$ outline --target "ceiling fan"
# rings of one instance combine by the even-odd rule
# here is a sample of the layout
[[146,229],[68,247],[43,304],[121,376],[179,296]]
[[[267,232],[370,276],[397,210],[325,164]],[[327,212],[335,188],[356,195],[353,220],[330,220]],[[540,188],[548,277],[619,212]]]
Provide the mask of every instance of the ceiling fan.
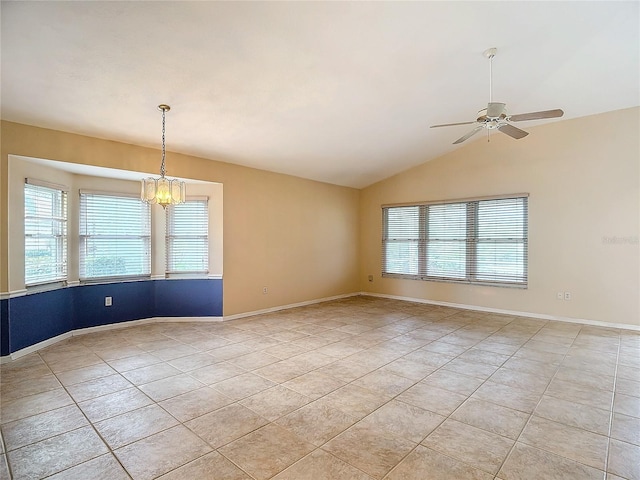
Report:
[[475,128],[454,142],[452,144],[458,144],[463,142],[471,137],[484,128],[488,131],[497,130],[515,139],[522,139],[529,133],[508,123],[529,120],[533,120],[562,117],[564,113],[562,109],[558,109],[529,113],[512,115],[507,112],[505,103],[493,102],[492,93],[492,62],[497,52],[497,48],[491,48],[482,53],[489,59],[489,102],[486,108],[479,111],[477,119],[473,121],[457,123],[434,125],[430,128],[477,124]]

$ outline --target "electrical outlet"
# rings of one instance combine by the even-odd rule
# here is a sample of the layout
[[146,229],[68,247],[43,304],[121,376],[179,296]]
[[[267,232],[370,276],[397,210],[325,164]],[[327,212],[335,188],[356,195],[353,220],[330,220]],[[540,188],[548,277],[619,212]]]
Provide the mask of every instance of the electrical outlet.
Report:
[[571,292],[564,292],[564,300],[569,301],[572,299]]
[[368,277],[368,281],[371,282],[373,282],[373,275],[369,275]]
[[564,292],[557,292],[557,299],[560,300],[564,300]]
[[264,286],[266,287],[263,287],[262,293],[266,295],[267,293],[268,295],[268,287]]
[[111,296],[107,296],[106,298],[105,296],[105,300],[104,302],[106,307],[112,306],[112,298]]

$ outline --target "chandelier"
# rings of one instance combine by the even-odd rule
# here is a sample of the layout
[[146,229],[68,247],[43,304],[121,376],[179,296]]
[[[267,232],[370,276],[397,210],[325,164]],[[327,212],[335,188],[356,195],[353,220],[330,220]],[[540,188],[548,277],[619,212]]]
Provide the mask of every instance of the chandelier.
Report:
[[157,107],[162,111],[162,157],[160,173],[160,178],[149,177],[142,180],[141,191],[141,200],[150,204],[160,204],[164,209],[168,205],[180,204],[185,202],[186,191],[185,182],[177,179],[170,179],[165,177],[165,118],[166,112],[170,110],[170,106],[162,104]]

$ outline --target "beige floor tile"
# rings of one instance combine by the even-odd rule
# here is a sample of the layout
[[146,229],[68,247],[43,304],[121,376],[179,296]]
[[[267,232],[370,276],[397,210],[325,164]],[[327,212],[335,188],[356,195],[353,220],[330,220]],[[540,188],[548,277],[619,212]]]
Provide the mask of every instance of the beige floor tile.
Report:
[[534,415],[529,422],[518,441],[554,453],[593,467],[597,469],[604,470],[607,441],[607,437],[584,430],[550,421]]
[[265,349],[265,352],[269,354],[277,357],[282,360],[304,353],[306,349],[300,346],[294,344],[288,343],[282,343]]
[[613,408],[614,412],[630,416],[640,417],[640,397],[631,396],[620,393],[616,393],[615,395]]
[[640,375],[635,380],[631,379],[617,378],[615,388],[616,392],[631,396],[640,397]]
[[372,372],[354,381],[353,384],[363,387],[375,392],[380,392],[389,396],[390,397],[396,396],[415,384],[416,382],[405,377],[380,369]]
[[471,398],[487,401],[526,413],[532,413],[541,398],[541,394],[530,392],[526,390],[511,386],[493,382],[489,380],[479,387],[473,394]]
[[403,358],[437,368],[439,368],[455,358],[455,356],[426,350],[431,345],[427,345],[421,349],[417,350],[406,355]]
[[409,404],[446,416],[450,415],[456,408],[466,400],[467,396],[432,386],[422,382],[420,382],[399,395],[396,399]]
[[377,479],[381,479],[406,455],[415,447],[415,443],[390,435],[382,429],[354,425],[321,447],[325,450]]
[[88,421],[76,405],[70,405],[54,410],[52,410],[9,423],[2,425],[2,435],[8,451],[14,450],[33,443],[88,425]]
[[282,427],[274,424],[269,424],[219,449],[222,454],[245,471],[258,480],[268,479],[280,472],[313,450],[314,446]]
[[310,402],[311,399],[295,391],[280,385],[277,385],[273,387],[246,398],[240,401],[241,404],[257,413],[264,418],[272,422]]
[[249,346],[238,343],[217,348],[207,351],[208,354],[212,356],[217,361],[224,361],[229,360],[233,358],[251,353],[253,353],[255,350]]
[[176,469],[164,475],[158,477],[158,480],[187,480],[191,479],[224,480],[251,480],[251,477],[234,465],[228,460],[217,452],[211,452]]
[[170,365],[183,372],[188,372],[216,363],[216,360],[212,356],[207,354],[208,353],[201,352],[173,359],[167,362]]
[[253,370],[273,364],[281,360],[278,356],[271,355],[263,351],[255,352],[245,355],[233,358],[228,361],[230,363],[240,367],[246,370]]
[[9,402],[24,397],[60,388],[62,386],[55,375],[51,373],[38,377],[37,382],[32,379],[17,379],[5,382],[0,371],[0,381],[2,381],[0,388],[0,396],[3,402]]
[[640,446],[620,441],[615,439],[611,439],[609,449],[608,467],[607,470],[615,475],[634,480],[640,479]]
[[520,371],[515,371],[501,366],[489,379],[493,382],[500,383],[506,385],[522,389],[535,393],[542,394],[548,386],[550,378]]
[[322,445],[355,423],[357,419],[348,415],[340,410],[331,407],[321,401],[316,401],[302,407],[277,420],[276,423],[286,428],[305,440],[317,446]]
[[68,386],[94,379],[118,373],[106,363],[100,363],[98,364],[92,365],[62,372],[56,374],[57,378],[64,386]]
[[312,399],[316,399],[329,393],[345,385],[345,382],[336,378],[316,371],[313,371],[300,376],[298,376],[282,384],[286,387],[296,391]]
[[496,474],[513,445],[514,441],[509,439],[454,420],[448,419],[430,434],[422,443],[425,446],[450,456],[491,474]]
[[498,475],[500,479],[507,480],[602,480],[603,476],[602,471],[554,454],[518,442],[505,462]]
[[563,380],[553,379],[544,394],[585,405],[603,409],[610,409],[612,404],[613,392],[609,391],[590,388],[587,386]]
[[322,450],[316,450],[274,477],[274,480],[334,480],[338,479],[359,480],[373,480],[370,476],[330,454]]
[[92,422],[97,422],[145,406],[149,405],[154,402],[143,393],[136,388],[130,388],[116,392],[79,403],[78,405],[83,411],[87,417]]
[[133,387],[132,384],[119,374],[115,374],[104,377],[98,378],[66,387],[68,392],[76,402],[80,402],[104,395],[112,393],[129,388]]
[[209,385],[246,373],[245,370],[226,362],[215,363],[189,372],[189,375],[203,383]]
[[205,386],[203,383],[186,374],[182,374],[163,379],[139,386],[138,388],[155,401],[157,402],[189,392]]
[[104,454],[108,452],[107,447],[91,427],[87,426],[21,448],[8,453],[8,458],[15,480],[41,478],[45,477]]
[[150,383],[154,381],[166,378],[180,374],[182,372],[168,364],[164,363],[161,363],[128,371],[123,373],[123,376],[129,381],[135,385],[140,385]]
[[58,361],[51,362],[47,361],[48,366],[54,373],[58,374],[66,371],[78,369],[94,365],[103,365],[104,361],[97,355],[91,352],[69,358],[62,359]]
[[112,454],[106,454],[62,471],[50,477],[47,477],[47,480],[85,480],[89,479],[94,480],[130,480],[129,476],[120,464]]
[[180,421],[184,422],[221,408],[233,402],[233,400],[213,389],[208,387],[204,387],[160,402],[159,405]]
[[3,452],[1,455],[0,453],[0,480],[11,480],[11,476],[8,465],[7,461],[6,456]]
[[0,423],[3,424],[41,413],[59,408],[73,403],[73,401],[64,389],[59,388],[21,398],[8,402],[2,402],[2,409],[0,419]]
[[535,410],[535,415],[560,423],[589,431],[603,435],[608,435],[609,430],[610,414],[609,409],[600,409],[553,397],[544,394],[540,403]]
[[558,370],[555,377],[559,380],[563,380],[583,385],[595,389],[608,390],[613,390],[614,384],[614,376],[577,369],[562,366]]
[[377,408],[388,401],[392,397],[383,393],[379,393],[353,384],[347,384],[321,398],[319,401],[323,402],[327,405],[343,411],[352,417],[361,418],[370,413]]
[[340,360],[326,366],[317,369],[318,372],[332,376],[346,383],[350,382],[376,369],[361,364],[351,360],[348,358]]
[[529,418],[529,414],[495,404],[490,402],[469,398],[451,415],[452,419],[468,424],[499,435],[513,439],[517,439]]
[[435,371],[437,367],[418,362],[413,361],[403,357],[388,364],[380,368],[380,371],[389,372],[399,375],[414,381],[415,382],[419,381]]
[[275,385],[275,383],[252,373],[245,373],[214,384],[213,383],[212,387],[234,400],[239,400],[260,392]]
[[174,426],[178,424],[177,420],[156,404],[154,404],[132,411],[93,424],[103,439],[111,449],[116,449]]
[[419,443],[430,433],[444,421],[445,417],[437,414],[403,402],[395,400],[391,400],[360,421],[358,425],[364,426],[369,428],[385,430],[391,434],[408,440],[415,443]]
[[503,367],[507,369],[536,375],[546,378],[550,380],[557,371],[559,367],[559,365],[552,363],[545,363],[520,357],[512,357],[504,363]]
[[469,395],[472,393],[483,383],[484,379],[482,379],[446,370],[444,368],[437,371],[426,377],[422,382],[427,385],[458,393],[464,395]]
[[392,480],[491,480],[493,476],[426,447],[420,445],[400,462],[390,473],[385,479]]
[[461,358],[457,358],[445,364],[442,368],[443,370],[455,372],[480,379],[485,380],[491,376],[499,367],[498,366],[482,363],[475,361],[468,361]]
[[511,358],[510,355],[502,354],[480,348],[472,348],[462,353],[459,358],[466,361],[491,365],[498,367],[502,366],[505,362]]
[[268,421],[240,404],[232,404],[184,423],[186,426],[213,447],[217,448],[235,440],[240,437],[259,428],[268,423]]
[[182,425],[171,428],[113,451],[119,460],[134,480],[150,480],[211,452],[211,447]]
[[282,360],[257,369],[251,372],[276,383],[283,383],[304,374],[310,370],[306,366],[298,364],[290,360]]
[[159,357],[148,353],[143,353],[132,356],[107,361],[111,367],[119,372],[123,372],[151,365],[156,364],[162,361]]
[[182,344],[174,347],[166,348],[154,351],[153,355],[159,358],[164,361],[169,361],[181,357],[197,353],[200,351],[191,345]]
[[611,437],[622,441],[640,446],[640,418],[628,416],[616,413],[615,413],[612,420]]

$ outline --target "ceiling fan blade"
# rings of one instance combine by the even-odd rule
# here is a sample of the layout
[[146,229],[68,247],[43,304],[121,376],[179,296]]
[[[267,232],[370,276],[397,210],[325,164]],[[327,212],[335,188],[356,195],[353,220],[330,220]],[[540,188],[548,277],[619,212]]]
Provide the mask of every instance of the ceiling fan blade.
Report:
[[449,126],[466,125],[473,124],[477,122],[475,121],[471,121],[467,122],[455,123],[446,124],[434,125],[429,128],[445,127]]
[[489,118],[498,118],[504,112],[506,104],[504,103],[494,102],[492,102],[488,104],[486,116]]
[[454,142],[452,143],[454,144],[458,144],[463,142],[471,137],[484,128],[482,127],[484,126],[479,126],[474,129],[465,135]]
[[499,125],[498,130],[515,139],[520,139],[526,137],[529,133],[509,124],[504,124],[500,126]]
[[509,121],[518,121],[533,120],[551,118],[555,118],[562,117],[564,113],[562,109],[556,109],[547,111],[533,112],[529,113],[512,115],[509,117]]

